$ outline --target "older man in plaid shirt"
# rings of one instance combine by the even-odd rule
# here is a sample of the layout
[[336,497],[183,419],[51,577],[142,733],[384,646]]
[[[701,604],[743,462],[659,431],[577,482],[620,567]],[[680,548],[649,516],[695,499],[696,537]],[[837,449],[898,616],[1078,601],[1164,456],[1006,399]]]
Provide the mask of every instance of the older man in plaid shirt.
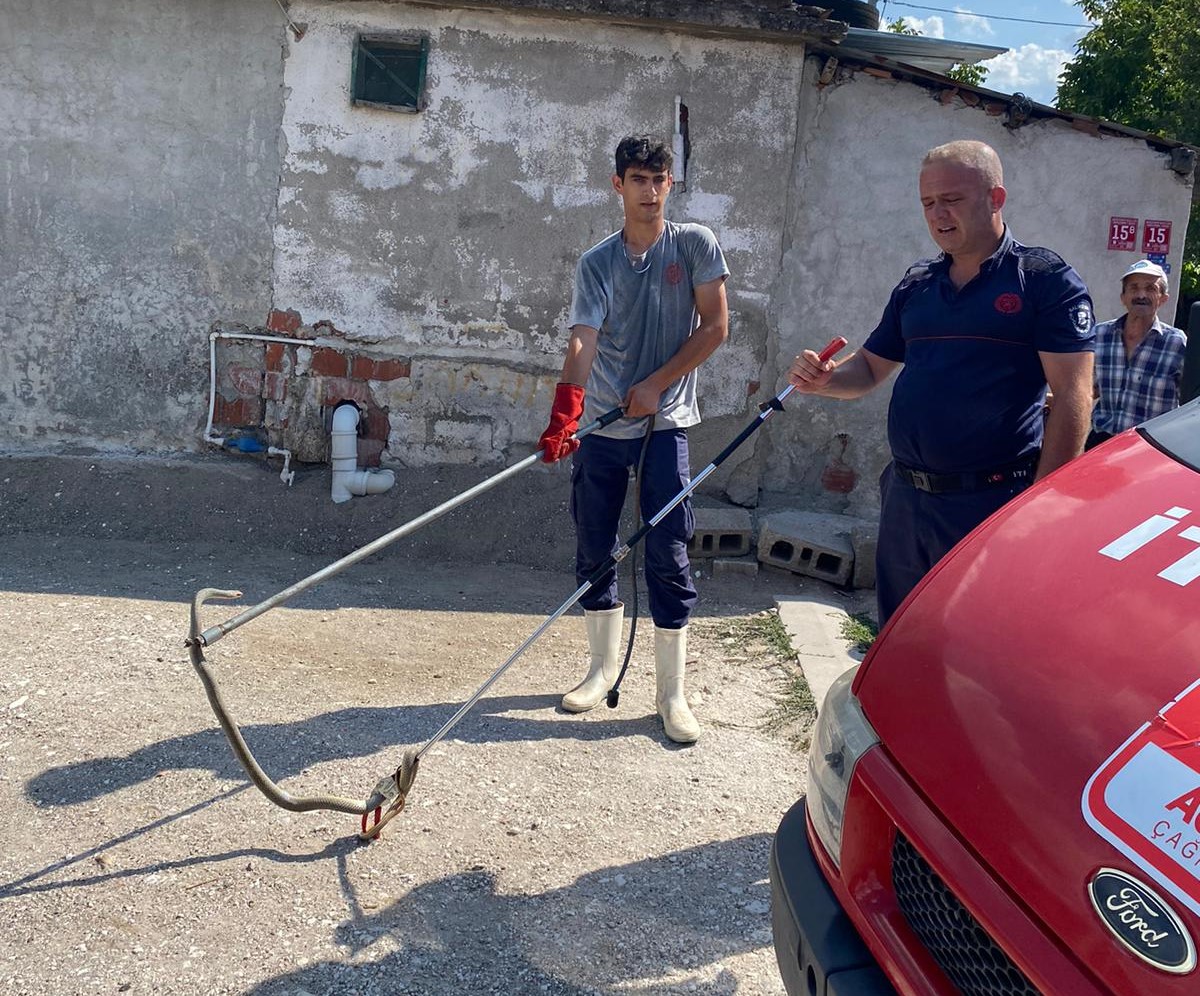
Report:
[[1169,299],[1167,274],[1157,263],[1144,259],[1133,264],[1123,275],[1121,299],[1127,313],[1119,318],[1095,326],[1095,405],[1092,417],[1092,428],[1085,446],[1086,450],[1118,433],[1177,407],[1180,402],[1180,383],[1187,339],[1182,331],[1160,321],[1157,316],[1158,309]]

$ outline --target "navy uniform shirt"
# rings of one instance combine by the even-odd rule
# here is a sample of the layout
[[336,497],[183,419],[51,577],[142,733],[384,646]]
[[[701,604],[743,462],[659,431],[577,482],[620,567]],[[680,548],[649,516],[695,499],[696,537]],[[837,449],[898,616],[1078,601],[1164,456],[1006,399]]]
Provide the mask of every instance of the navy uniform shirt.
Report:
[[1092,304],[1086,287],[1074,269],[1049,249],[1024,246],[1013,239],[1006,228],[999,248],[982,264],[979,274],[958,290],[948,276],[952,259],[945,254],[913,264],[893,292],[880,322],[863,347],[884,359],[904,364],[893,389],[888,418],[889,443],[895,460],[911,468],[942,474],[980,472],[998,469],[1035,454],[1041,447],[1046,383],[1038,352],[1071,353],[1094,350]]

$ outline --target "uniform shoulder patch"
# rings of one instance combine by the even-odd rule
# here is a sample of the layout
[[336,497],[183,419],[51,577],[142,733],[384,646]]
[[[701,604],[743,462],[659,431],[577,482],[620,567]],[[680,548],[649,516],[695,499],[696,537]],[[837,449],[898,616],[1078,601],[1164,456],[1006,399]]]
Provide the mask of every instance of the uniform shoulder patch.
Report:
[[1086,333],[1092,329],[1094,322],[1093,315],[1090,303],[1086,300],[1080,300],[1073,306],[1071,314],[1072,321],[1076,328],[1081,333]]

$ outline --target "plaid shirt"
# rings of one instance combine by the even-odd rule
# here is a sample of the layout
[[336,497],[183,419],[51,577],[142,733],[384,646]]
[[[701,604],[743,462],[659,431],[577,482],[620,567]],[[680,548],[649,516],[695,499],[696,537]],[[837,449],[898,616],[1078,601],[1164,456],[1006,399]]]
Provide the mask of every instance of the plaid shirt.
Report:
[[1156,318],[1153,326],[1134,352],[1132,358],[1127,359],[1123,338],[1126,315],[1117,319],[1095,325],[1095,377],[1098,396],[1093,412],[1092,425],[1096,431],[1116,434],[1177,407],[1180,402],[1179,390],[1187,337],[1181,330],[1164,324]]

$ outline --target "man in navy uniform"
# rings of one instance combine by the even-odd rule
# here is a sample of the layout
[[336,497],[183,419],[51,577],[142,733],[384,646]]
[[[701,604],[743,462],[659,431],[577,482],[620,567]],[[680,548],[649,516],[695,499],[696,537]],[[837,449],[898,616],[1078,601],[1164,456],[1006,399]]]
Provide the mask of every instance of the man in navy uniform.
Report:
[[[842,361],[821,363],[811,349],[796,358],[788,377],[798,391],[845,399],[860,397],[882,384],[899,368],[887,419],[892,460],[881,475],[881,512],[877,559],[877,599],[881,626],[928,571],[960,539],[1018,492],[1080,453],[1090,425],[1094,335],[1091,299],[1079,275],[1052,250],[1022,245],[1011,236],[1001,216],[1006,197],[1000,159],[991,147],[979,141],[955,141],[930,150],[921,163],[919,193],[928,229],[942,254],[913,264],[893,291],[879,323],[860,349]],[[1053,418],[1042,416],[1047,384],[1055,396]]]

